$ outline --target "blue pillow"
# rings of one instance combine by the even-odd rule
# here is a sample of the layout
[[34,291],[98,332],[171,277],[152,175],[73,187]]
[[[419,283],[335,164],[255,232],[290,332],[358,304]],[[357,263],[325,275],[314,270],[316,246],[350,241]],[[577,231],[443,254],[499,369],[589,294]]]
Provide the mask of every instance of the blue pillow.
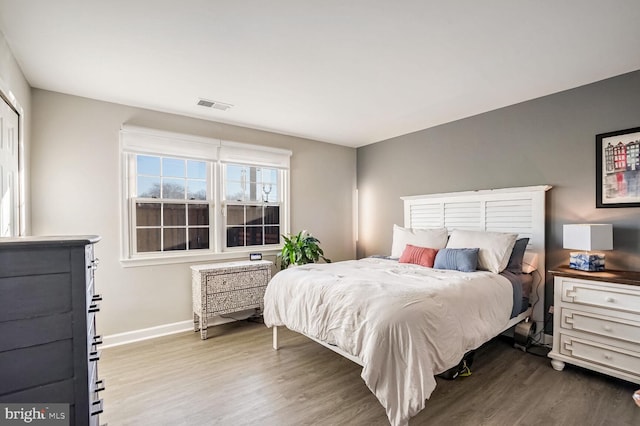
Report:
[[516,241],[507,266],[505,269],[513,273],[518,274],[522,274],[522,266],[524,254],[530,238],[522,238],[517,240]]
[[438,269],[457,270],[463,272],[474,272],[477,268],[479,248],[445,248],[438,251],[435,258],[433,268]]

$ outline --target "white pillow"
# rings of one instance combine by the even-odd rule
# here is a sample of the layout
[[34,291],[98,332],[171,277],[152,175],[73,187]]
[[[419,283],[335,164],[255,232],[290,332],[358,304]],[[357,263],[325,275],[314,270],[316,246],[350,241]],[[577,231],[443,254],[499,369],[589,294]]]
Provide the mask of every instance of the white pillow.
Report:
[[410,244],[416,246],[438,249],[445,248],[447,241],[447,232],[446,228],[436,228],[420,229],[404,228],[394,224],[393,231],[393,239],[391,253],[391,257],[398,258],[401,256],[407,244]]
[[518,234],[482,231],[453,230],[446,246],[448,248],[479,248],[478,261],[478,269],[488,270],[495,273],[499,273],[506,268]]

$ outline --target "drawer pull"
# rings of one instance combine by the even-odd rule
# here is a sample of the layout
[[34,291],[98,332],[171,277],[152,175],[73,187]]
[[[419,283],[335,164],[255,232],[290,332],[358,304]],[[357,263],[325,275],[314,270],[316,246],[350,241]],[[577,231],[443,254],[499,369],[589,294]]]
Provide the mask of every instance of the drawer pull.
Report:
[[98,361],[100,358],[100,351],[93,351],[89,353],[89,361],[92,362]]
[[95,303],[93,303],[89,306],[88,311],[88,313],[95,313],[100,311],[99,304]]
[[93,269],[93,270],[97,269],[99,263],[99,259],[97,258],[93,259],[92,259],[87,267],[89,269]]
[[92,402],[90,411],[90,415],[92,416],[97,415],[103,412],[103,402],[101,398],[100,400],[94,401]]
[[605,298],[605,301],[609,303],[614,303],[615,301],[616,300],[612,297],[609,296]]
[[92,339],[92,345],[99,345],[103,343],[102,336],[100,335],[94,335]]
[[106,386],[105,387],[105,383],[104,379],[101,379],[95,382],[93,391],[96,392],[104,391]]
[[101,294],[94,294],[92,297],[92,301],[94,302],[98,301],[102,301],[102,297]]

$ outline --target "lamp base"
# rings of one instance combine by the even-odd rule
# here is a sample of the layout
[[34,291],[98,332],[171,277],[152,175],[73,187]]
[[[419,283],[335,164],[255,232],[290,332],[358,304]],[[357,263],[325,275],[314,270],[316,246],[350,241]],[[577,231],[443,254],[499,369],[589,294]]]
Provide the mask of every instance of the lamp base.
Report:
[[605,268],[605,255],[601,253],[573,252],[570,252],[570,258],[569,267],[573,269],[585,271],[589,271],[593,272],[598,271],[603,271]]

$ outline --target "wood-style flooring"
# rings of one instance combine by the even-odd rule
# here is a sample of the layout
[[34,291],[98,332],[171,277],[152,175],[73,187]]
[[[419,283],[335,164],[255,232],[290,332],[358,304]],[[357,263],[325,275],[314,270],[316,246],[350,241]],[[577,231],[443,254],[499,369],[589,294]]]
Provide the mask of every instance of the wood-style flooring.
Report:
[[[278,425],[389,425],[384,410],[360,377],[360,367],[301,335],[284,329],[279,330],[281,349],[275,352],[271,347],[271,330],[261,324],[242,321],[208,329],[210,338],[202,342],[199,333],[187,332],[103,350],[100,366],[100,376],[106,379],[106,389],[102,394],[105,410],[100,420],[110,426],[129,425]],[[498,338],[488,343],[476,352],[471,376],[450,381],[438,378],[438,384],[424,410],[411,420],[410,426],[421,425],[640,425],[640,410],[630,396],[640,386],[567,365],[563,373],[553,370],[548,359],[514,349],[508,339]]]

